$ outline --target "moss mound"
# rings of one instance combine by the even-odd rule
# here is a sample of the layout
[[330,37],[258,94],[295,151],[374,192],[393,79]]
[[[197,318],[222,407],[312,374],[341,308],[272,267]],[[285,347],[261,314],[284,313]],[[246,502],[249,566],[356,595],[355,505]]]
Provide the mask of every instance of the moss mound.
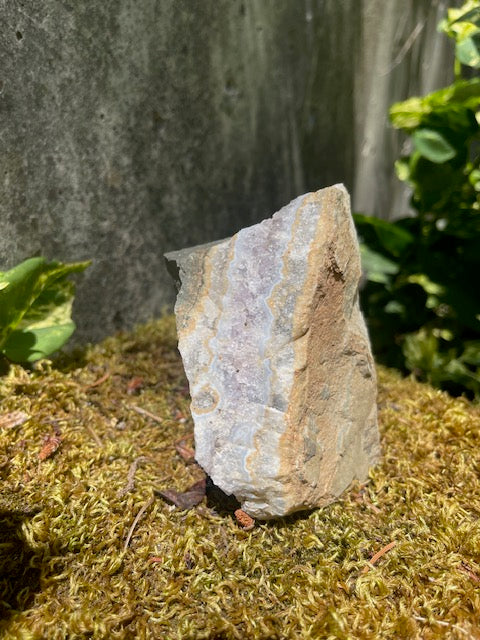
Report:
[[202,472],[179,455],[178,440],[191,431],[188,391],[177,352],[173,318],[167,317],[127,334],[121,334],[71,359],[43,365],[30,373],[16,366],[0,381],[0,635],[4,638],[40,639],[107,638],[249,639],[254,638],[480,638],[480,531],[479,462],[480,411],[478,406],[379,369],[379,398],[383,459],[365,484],[354,486],[341,500],[325,509],[242,530],[229,512],[219,514],[204,502],[187,512],[169,505],[155,493],[155,489],[184,490],[203,477]]

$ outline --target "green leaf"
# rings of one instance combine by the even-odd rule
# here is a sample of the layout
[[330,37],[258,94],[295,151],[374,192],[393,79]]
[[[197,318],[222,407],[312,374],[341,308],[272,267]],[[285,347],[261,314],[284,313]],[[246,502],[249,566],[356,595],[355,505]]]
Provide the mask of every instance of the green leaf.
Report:
[[434,282],[426,275],[421,273],[419,274],[413,274],[407,277],[407,282],[417,284],[421,286],[427,294],[439,296],[443,295],[445,292],[445,287]]
[[441,106],[447,106],[451,105],[462,106],[470,109],[475,110],[480,101],[480,78],[476,77],[465,80],[458,80],[447,87],[428,94],[424,99],[429,108],[428,112]]
[[475,111],[480,103],[480,78],[477,77],[465,80],[459,80],[448,86],[431,93],[424,97],[413,97],[401,102],[395,103],[390,107],[389,115],[393,126],[398,129],[402,129],[408,132],[412,132],[417,128],[428,123],[428,116],[440,108],[448,109],[461,107]]
[[70,335],[74,328],[70,316],[74,290],[73,284],[65,280],[68,275],[75,272],[83,271],[91,262],[64,264],[55,262],[47,263],[44,258],[30,258],[7,272],[0,272],[0,345],[0,349],[13,361],[32,361],[49,354],[58,349]]
[[360,246],[361,253],[362,267],[368,280],[379,283],[388,284],[390,281],[390,276],[399,272],[399,265],[381,254],[372,250],[362,243]]
[[436,362],[438,350],[438,339],[430,332],[422,328],[417,332],[406,335],[404,341],[402,348],[405,358],[406,367],[411,371],[419,370],[422,372],[428,372],[436,368]]
[[38,328],[33,328],[29,330],[15,330],[10,334],[4,347],[4,353],[12,362],[33,362],[42,358],[46,358],[62,347],[71,336],[75,329],[75,325],[72,320],[62,325],[55,325],[50,327]]
[[17,327],[8,337],[3,349],[6,356],[11,360],[17,362],[32,362],[41,358],[47,357],[63,346],[73,333],[75,326],[71,318],[71,313],[74,294],[74,284],[66,280],[57,279],[46,289],[39,296],[25,314]]
[[0,280],[2,284],[0,291],[0,348],[8,334],[18,323],[33,301],[40,291],[39,282],[41,275],[45,269],[46,263],[44,258],[32,258],[23,262],[10,270],[6,272],[0,272]]
[[65,280],[58,280],[51,284],[49,289],[45,290],[37,299],[25,315],[15,330],[10,333],[4,345],[3,350],[6,356],[14,362],[32,362],[40,358],[47,357],[62,347],[74,331],[75,326],[71,318],[71,312],[74,294],[74,287],[72,283]]
[[476,25],[480,24],[480,7],[477,6],[470,10],[465,13],[462,13],[457,19],[452,22],[452,24],[459,22],[468,22],[472,23]]
[[431,129],[443,136],[447,141],[451,145],[455,148],[458,153],[461,148],[465,146],[470,137],[478,132],[479,126],[474,113],[471,109],[459,104],[453,103],[446,105],[440,105],[434,108],[431,113],[425,116],[422,123],[422,129]]
[[473,340],[465,342],[465,348],[461,358],[462,361],[473,366],[480,367],[480,340]]
[[468,35],[470,31],[476,28],[480,23],[478,0],[468,0],[461,8],[449,8],[447,14],[447,18],[441,21],[437,28],[441,31],[444,31],[448,36],[458,40],[462,39]]
[[435,328],[434,330],[433,328],[433,333],[437,338],[441,338],[443,340],[447,342],[451,342],[454,338],[454,335],[452,331],[448,329]]
[[414,237],[410,232],[394,223],[377,218],[360,214],[353,214],[354,220],[361,230],[362,225],[367,225],[373,228],[381,246],[395,257],[401,256],[405,251],[414,241]]
[[29,330],[33,328],[44,328],[59,324],[63,324],[70,319],[72,303],[75,289],[73,283],[65,279],[58,279],[42,292],[27,311],[16,328],[24,330]]
[[480,376],[468,369],[459,359],[453,358],[446,362],[441,372],[441,380],[450,380],[458,384],[463,385],[478,393],[480,386]]
[[445,287],[434,282],[425,274],[421,273],[417,273],[411,275],[406,278],[407,283],[416,284],[422,287],[424,291],[428,294],[425,303],[426,308],[436,310],[440,303],[440,298],[445,295],[446,290]]
[[409,158],[401,158],[395,161],[395,170],[398,178],[402,181],[408,181],[410,178],[410,173]]
[[421,210],[430,210],[437,209],[447,202],[456,188],[458,181],[464,179],[463,171],[454,169],[450,163],[439,164],[433,163],[425,158],[418,152],[414,152],[410,159],[410,177],[409,182],[414,186],[414,205]]
[[477,32],[457,42],[456,47],[456,56],[461,63],[474,68],[480,68],[480,31]]
[[384,311],[389,314],[403,315],[404,314],[406,310],[405,305],[400,302],[396,300],[390,300],[385,306]]
[[413,97],[404,101],[393,104],[390,108],[390,120],[395,128],[407,130],[412,130],[421,125],[423,116],[431,111],[430,105],[426,102],[424,98],[417,97]]
[[456,151],[439,132],[432,129],[420,128],[413,133],[413,140],[416,150],[425,158],[437,164],[441,164],[451,159],[456,155]]

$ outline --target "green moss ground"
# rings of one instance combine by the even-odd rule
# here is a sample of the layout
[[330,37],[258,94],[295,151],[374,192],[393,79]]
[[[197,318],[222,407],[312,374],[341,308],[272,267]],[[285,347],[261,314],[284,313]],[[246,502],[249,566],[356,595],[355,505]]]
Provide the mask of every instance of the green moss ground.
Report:
[[[9,639],[118,638],[238,639],[263,638],[480,638],[480,534],[479,457],[480,408],[380,368],[379,373],[379,400],[383,458],[366,485],[353,487],[341,500],[327,508],[242,531],[228,512],[218,516],[205,502],[189,511],[179,511],[154,494],[154,488],[185,490],[203,475],[195,465],[186,465],[173,443],[192,430],[185,379],[178,355],[173,319],[169,317],[104,342],[71,361],[45,364],[32,373],[15,366],[0,382],[0,417],[17,409],[30,416],[21,426],[0,428],[0,637]],[[44,438],[56,434],[62,439],[57,452],[41,461],[38,453],[46,453]],[[127,492],[129,471],[137,459],[134,487]],[[371,565],[369,559],[391,542],[396,544]],[[137,515],[145,507],[126,549],[125,543]],[[161,423],[137,411],[139,407],[161,418]]]

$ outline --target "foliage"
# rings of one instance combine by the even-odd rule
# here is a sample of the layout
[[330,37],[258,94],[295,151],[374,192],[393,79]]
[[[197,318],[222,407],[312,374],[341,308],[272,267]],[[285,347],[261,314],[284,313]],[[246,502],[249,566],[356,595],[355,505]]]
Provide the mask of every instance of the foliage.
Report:
[[397,176],[412,187],[411,205],[418,212],[416,217],[403,218],[391,223],[361,215],[356,216],[357,229],[364,243],[362,250],[364,267],[367,273],[367,284],[363,292],[363,303],[377,357],[386,364],[410,371],[434,384],[455,393],[480,394],[480,262],[479,238],[480,228],[480,77],[461,78],[461,64],[480,69],[480,0],[470,0],[460,9],[451,9],[439,28],[456,41],[455,80],[451,85],[423,97],[414,97],[390,107],[392,125],[411,136],[411,153],[396,162]]
[[448,15],[446,19],[440,23],[439,28],[456,41],[456,59],[462,64],[476,68],[480,68],[480,8],[478,0],[468,0],[462,7],[457,9],[453,8],[448,10]]
[[67,279],[67,275],[82,271],[91,263],[83,262],[67,264],[56,262],[47,263],[42,256],[28,259],[6,272],[0,272],[0,352],[13,362],[32,362],[48,356],[63,346],[75,329],[75,325],[71,318],[71,310],[74,294],[74,284]]

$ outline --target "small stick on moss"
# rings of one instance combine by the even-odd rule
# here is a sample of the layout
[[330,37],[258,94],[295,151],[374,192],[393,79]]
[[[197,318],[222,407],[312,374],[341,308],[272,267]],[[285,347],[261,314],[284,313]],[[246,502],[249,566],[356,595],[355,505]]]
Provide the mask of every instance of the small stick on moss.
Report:
[[147,416],[148,417],[161,424],[163,423],[163,419],[147,410],[137,406],[138,405],[127,405],[133,410],[141,415]]
[[119,490],[117,494],[117,499],[122,497],[134,489],[134,477],[137,470],[139,464],[144,462],[149,459],[145,456],[140,456],[134,460],[130,466],[127,477],[127,484],[123,488]]
[[376,553],[372,557],[369,562],[367,566],[364,567],[362,573],[366,574],[373,565],[386,553],[390,550],[396,545],[396,541],[392,541],[381,549]]
[[84,390],[88,390],[92,388],[94,388],[100,385],[107,380],[110,376],[110,372],[106,372],[105,374],[95,381],[94,382],[84,386]]
[[102,441],[92,426],[88,424],[85,425],[85,426],[98,446],[100,447],[104,446]]
[[461,562],[459,569],[461,572],[469,576],[470,579],[475,582],[478,583],[480,582],[480,578],[478,576],[471,568],[467,563],[463,562]]
[[468,636],[469,636],[468,632],[464,629],[457,625],[453,624],[443,621],[434,619],[430,621],[426,618],[421,616],[415,616],[414,614],[413,619],[423,623],[428,623],[430,622],[434,624],[438,624],[440,626],[446,627],[450,627]]
[[190,439],[194,437],[194,433],[192,432],[185,434],[176,440],[174,441],[174,445],[181,443],[184,440]]
[[153,495],[141,509],[140,509],[133,522],[128,533],[124,544],[123,553],[125,553],[128,547],[132,537],[135,528],[139,521],[147,510],[153,503],[155,499]]

